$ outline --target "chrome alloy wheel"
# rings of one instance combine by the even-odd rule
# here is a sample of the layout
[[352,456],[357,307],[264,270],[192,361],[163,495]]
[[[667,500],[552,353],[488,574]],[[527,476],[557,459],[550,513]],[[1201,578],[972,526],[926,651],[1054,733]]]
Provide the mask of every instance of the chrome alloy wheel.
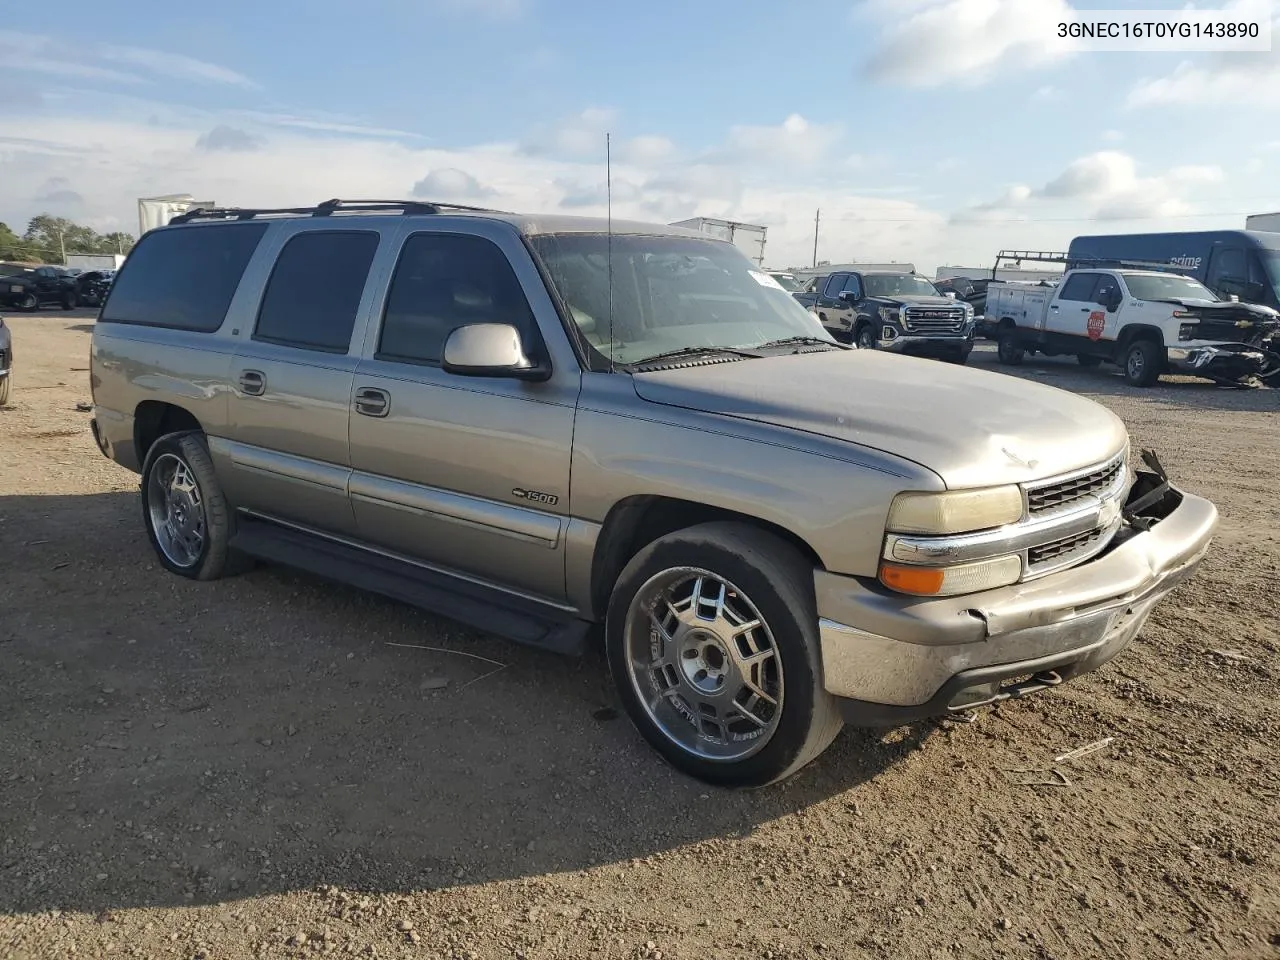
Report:
[[195,566],[200,560],[205,541],[206,523],[202,495],[189,465],[175,454],[165,453],[158,457],[151,470],[148,482],[148,507],[150,520],[158,546],[168,560],[178,567],[187,568]]
[[1140,380],[1145,371],[1146,361],[1145,356],[1140,348],[1136,346],[1130,350],[1126,363],[1126,370],[1129,378],[1135,381]]
[[777,644],[765,620],[747,596],[731,583],[705,570],[675,567],[656,574],[636,592],[627,611],[624,629],[627,661],[632,685],[654,725],[673,743],[701,759],[729,762],[742,760],[763,748],[776,730],[782,715],[784,689],[782,664]]

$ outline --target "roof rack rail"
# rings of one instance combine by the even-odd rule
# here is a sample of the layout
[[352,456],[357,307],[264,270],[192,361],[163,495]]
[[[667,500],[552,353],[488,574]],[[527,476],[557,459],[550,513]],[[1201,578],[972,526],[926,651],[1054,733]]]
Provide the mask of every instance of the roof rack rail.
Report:
[[1065,252],[1022,250],[1001,250],[998,254],[992,270],[993,280],[1003,261],[1011,260],[1019,264],[1024,261],[1036,263],[1055,263],[1062,264],[1068,269],[1084,266],[1097,268],[1108,267],[1115,269],[1143,269],[1173,272],[1185,272],[1186,267],[1171,260],[1160,261],[1150,260],[1132,260],[1123,258],[1107,257],[1098,258],[1072,257]]
[[304,216],[322,217],[340,213],[399,212],[403,214],[425,214],[432,215],[450,211],[498,213],[502,211],[479,207],[435,201],[415,200],[345,200],[336,198],[324,201],[312,207],[274,208],[243,208],[237,207],[195,208],[172,218],[169,224],[181,224],[201,220],[248,220],[263,217]]

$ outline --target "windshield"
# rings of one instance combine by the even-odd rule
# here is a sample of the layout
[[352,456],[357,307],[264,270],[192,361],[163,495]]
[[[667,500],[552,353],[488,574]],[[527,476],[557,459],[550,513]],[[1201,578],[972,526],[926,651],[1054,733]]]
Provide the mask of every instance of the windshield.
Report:
[[879,297],[888,298],[904,296],[940,296],[938,289],[929,281],[923,277],[907,274],[898,275],[890,274],[865,274],[864,283],[866,296],[874,298]]
[[1280,293],[1280,250],[1258,250],[1261,260],[1273,291]]
[[[588,234],[555,234],[532,237],[530,241],[587,342],[601,355],[621,364],[633,364],[670,351],[696,347],[750,349],[772,341],[795,337],[813,337],[832,342],[819,322],[770,276],[756,269],[741,251],[728,243],[690,238],[624,235]],[[612,299],[609,281],[610,247],[612,251]]]
[[1124,278],[1132,296],[1140,300],[1151,301],[1177,299],[1195,299],[1217,301],[1218,297],[1204,285],[1190,278],[1175,276],[1134,275],[1126,274]]
[[775,273],[770,275],[788,292],[798,292],[802,290],[803,286],[794,276],[787,274]]

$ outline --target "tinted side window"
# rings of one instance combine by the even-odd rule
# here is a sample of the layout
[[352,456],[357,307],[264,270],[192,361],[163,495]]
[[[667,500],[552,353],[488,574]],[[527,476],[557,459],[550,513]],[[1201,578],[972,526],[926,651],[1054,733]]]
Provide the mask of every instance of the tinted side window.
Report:
[[1097,287],[1094,293],[1094,301],[1099,304],[1105,304],[1110,296],[1120,290],[1120,285],[1118,280],[1108,275],[1100,275]]
[[425,233],[412,235],[404,245],[389,290],[377,354],[380,359],[439,364],[445,339],[454,328],[473,323],[495,322],[512,324],[528,339],[535,328],[531,310],[508,259],[496,245],[484,238],[464,235]]
[[337,353],[348,352],[358,307],[379,241],[377,232],[303,232],[288,241],[278,257],[263,297],[253,339]]
[[1243,250],[1236,248],[1220,248],[1214,252],[1210,267],[1209,278],[1209,286],[1226,278],[1242,280],[1247,278],[1247,267]]
[[846,275],[842,274],[833,274],[827,278],[826,284],[823,292],[823,296],[828,299],[834,299],[842,287]]
[[857,275],[851,274],[847,276],[841,291],[851,292],[855,299],[861,299],[862,294],[860,280]]
[[1091,273],[1075,273],[1064,284],[1058,299],[1091,303],[1094,302],[1094,291],[1099,275]]
[[147,234],[132,251],[116,279],[99,320],[208,332],[216,331],[221,325],[246,266],[266,230],[265,222],[172,228]]

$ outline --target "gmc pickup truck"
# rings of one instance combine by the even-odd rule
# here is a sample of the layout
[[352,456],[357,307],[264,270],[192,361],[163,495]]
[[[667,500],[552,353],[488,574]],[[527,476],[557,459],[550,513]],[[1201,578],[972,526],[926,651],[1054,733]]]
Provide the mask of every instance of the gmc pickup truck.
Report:
[[325,202],[313,208],[196,210],[144,235],[117,276],[93,333],[90,374],[94,437],[105,456],[140,474],[141,519],[161,567],[199,582],[229,575],[250,558],[292,565],[419,605],[474,627],[570,655],[601,642],[620,701],[643,737],[680,770],[720,785],[758,785],[785,778],[822,753],[845,723],[888,725],[963,711],[1048,689],[1117,657],[1139,633],[1155,605],[1201,563],[1218,520],[1214,505],[1171,484],[1153,455],[1131,459],[1129,437],[1117,416],[1088,399],[1018,378],[845,347],[734,245],[677,227],[583,218],[526,216],[423,202]]
[[876,271],[860,272],[837,272],[815,280],[795,298],[818,317],[824,327],[842,342],[854,342],[860,349],[879,350],[945,359],[964,364],[974,345],[974,307],[939,291],[927,278],[911,273]]

